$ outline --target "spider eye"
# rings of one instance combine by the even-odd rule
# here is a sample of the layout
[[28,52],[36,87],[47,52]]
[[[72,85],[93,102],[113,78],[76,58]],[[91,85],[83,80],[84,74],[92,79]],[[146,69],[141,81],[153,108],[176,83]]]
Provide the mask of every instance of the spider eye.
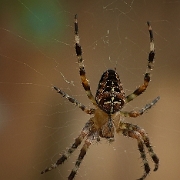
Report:
[[107,113],[110,114],[112,114],[118,111],[123,107],[125,99],[125,93],[124,93],[122,85],[120,81],[119,75],[113,70],[106,70],[108,71],[104,72],[99,82],[98,88],[96,93],[96,97],[95,98],[98,105],[100,109],[101,109]]

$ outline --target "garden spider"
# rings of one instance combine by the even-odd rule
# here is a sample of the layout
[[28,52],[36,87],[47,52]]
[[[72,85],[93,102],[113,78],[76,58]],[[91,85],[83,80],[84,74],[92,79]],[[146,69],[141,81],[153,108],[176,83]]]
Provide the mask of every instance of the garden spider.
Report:
[[123,106],[128,103],[141,94],[145,91],[149,83],[150,79],[150,72],[152,69],[155,53],[153,35],[151,26],[149,22],[147,22],[149,32],[150,36],[150,50],[148,58],[148,63],[144,77],[144,83],[140,86],[132,93],[127,96],[126,97],[119,77],[116,70],[109,69],[104,72],[99,82],[99,83],[95,98],[92,94],[88,80],[86,76],[82,55],[82,49],[80,45],[80,40],[79,36],[78,27],[77,15],[75,15],[75,44],[76,54],[78,59],[79,69],[82,84],[87,95],[90,100],[95,107],[89,109],[75,99],[71,97],[60,89],[56,87],[53,87],[57,92],[67,99],[76,106],[86,113],[93,116],[87,121],[80,134],[75,140],[71,147],[64,153],[60,157],[56,162],[49,167],[40,173],[43,174],[55,168],[59,165],[63,163],[77,148],[86,137],[84,144],[77,159],[74,167],[69,175],[68,180],[72,180],[75,176],[86,153],[89,147],[93,141],[100,141],[101,138],[105,138],[110,142],[114,141],[114,136],[115,130],[117,133],[121,132],[125,136],[133,138],[137,140],[138,145],[138,149],[143,162],[144,168],[144,173],[139,180],[145,179],[147,175],[150,171],[150,168],[146,156],[144,147],[146,147],[155,165],[154,171],[158,170],[159,163],[159,159],[154,152],[152,147],[148,136],[144,129],[130,123],[124,122],[121,117],[137,117],[141,115],[146,111],[152,107],[159,100],[159,96],[150,103],[151,104],[146,104],[145,107],[138,111],[122,111]]

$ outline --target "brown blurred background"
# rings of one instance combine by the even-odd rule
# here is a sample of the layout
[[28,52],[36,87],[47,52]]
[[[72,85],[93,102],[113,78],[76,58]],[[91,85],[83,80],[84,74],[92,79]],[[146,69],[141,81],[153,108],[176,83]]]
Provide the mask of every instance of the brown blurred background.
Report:
[[[5,180],[11,179],[16,180],[65,180],[70,172],[79,153],[79,149],[59,168],[43,175],[39,174],[44,168],[57,160],[59,156],[73,141],[85,123],[90,117],[64,99],[52,89],[53,84],[61,88],[87,106],[92,106],[87,97],[81,85],[78,70],[78,66],[74,50],[74,31],[73,26],[74,14],[78,13],[80,34],[87,73],[94,95],[102,72],[109,68],[116,68],[120,75],[127,95],[143,82],[143,75],[146,69],[149,46],[149,36],[146,23],[147,19],[151,22],[154,32],[156,52],[155,64],[151,82],[146,92],[126,106],[126,110],[139,109],[159,95],[161,98],[157,105],[141,117],[134,119],[127,118],[126,121],[139,125],[147,131],[155,151],[160,159],[160,167],[157,172],[153,172],[153,164],[149,158],[152,171],[146,180],[168,179],[175,180],[180,179],[179,169],[180,165],[180,140],[180,114],[179,110],[180,100],[180,73],[179,69],[180,53],[179,49],[180,39],[180,1],[167,0],[151,1],[134,0],[126,1],[101,0],[93,1],[66,1],[54,0],[50,1],[44,0],[29,1],[25,0],[10,1],[1,0],[0,11],[0,158],[1,162],[0,169],[0,179]],[[95,180],[99,179],[108,180],[134,180],[140,177],[143,172],[142,163],[138,150],[136,141],[121,135],[116,137],[116,141],[111,145],[105,140],[91,146],[76,177],[76,180]]]

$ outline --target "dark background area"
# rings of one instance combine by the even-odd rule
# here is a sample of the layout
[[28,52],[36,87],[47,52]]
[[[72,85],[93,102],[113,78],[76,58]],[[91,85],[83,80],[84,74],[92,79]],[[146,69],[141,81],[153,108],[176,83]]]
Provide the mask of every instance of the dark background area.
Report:
[[[180,73],[179,69],[180,53],[179,49],[180,39],[180,1],[167,0],[151,1],[137,0],[117,1],[112,0],[82,1],[38,0],[34,1],[22,0],[9,1],[1,0],[0,11],[0,145],[0,156],[1,162],[0,179],[5,180],[9,179],[18,180],[51,180],[65,180],[73,167],[79,152],[79,148],[62,166],[44,175],[39,174],[43,169],[58,159],[60,153],[70,146],[78,135],[85,123],[90,117],[64,99],[51,88],[54,84],[87,106],[92,107],[80,83],[77,60],[74,49],[74,14],[78,14],[79,27],[81,42],[87,75],[93,92],[95,94],[98,82],[103,72],[109,68],[116,68],[121,78],[126,94],[130,93],[143,82],[143,76],[146,68],[149,49],[149,35],[146,23],[147,20],[151,22],[154,32],[156,54],[154,68],[152,72],[152,80],[146,92],[125,107],[126,110],[136,110],[141,108],[159,95],[161,100],[147,113],[135,119],[128,118],[124,120],[138,125],[146,130],[151,140],[154,150],[160,159],[160,166],[158,172],[153,172],[154,164],[149,160],[152,172],[148,175],[147,180],[167,179],[176,180],[180,178],[179,168],[180,164],[179,158],[180,146],[179,140],[180,132],[179,108],[180,102]],[[91,180],[101,179],[106,180],[134,180],[141,177],[143,173],[142,162],[140,158],[136,141],[118,134],[114,143],[110,144],[105,140],[94,144],[90,147],[77,175],[76,180],[84,179]]]

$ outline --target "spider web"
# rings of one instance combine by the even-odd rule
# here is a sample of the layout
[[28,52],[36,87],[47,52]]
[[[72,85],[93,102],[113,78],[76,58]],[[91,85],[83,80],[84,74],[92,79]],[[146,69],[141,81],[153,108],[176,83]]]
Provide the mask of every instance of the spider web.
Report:
[[[43,0],[29,1],[25,0],[9,1],[1,0],[0,31],[0,73],[0,139],[1,145],[0,152],[1,158],[0,179],[27,179],[31,180],[46,179],[66,179],[72,168],[79,152],[79,148],[63,165],[49,173],[43,175],[39,174],[45,167],[56,161],[62,152],[71,145],[85,123],[90,117],[64,99],[51,88],[55,85],[87,106],[92,106],[85,94],[80,82],[77,61],[74,50],[74,30],[73,22],[74,14],[78,13],[78,17],[81,41],[88,79],[90,80],[91,88],[94,94],[103,71],[109,68],[116,68],[122,80],[126,94],[130,93],[143,82],[143,75],[146,69],[149,46],[149,36],[146,23],[147,19],[151,22],[154,32],[156,52],[155,66],[152,72],[152,80],[146,92],[125,107],[128,110],[139,109],[159,95],[161,99],[150,111],[141,117],[134,119],[126,119],[126,121],[136,124],[145,129],[148,133],[156,152],[160,159],[160,168],[156,173],[152,173],[146,178],[150,180],[159,179],[179,179],[179,168],[180,164],[177,157],[180,147],[178,137],[180,136],[179,111],[180,94],[179,51],[180,33],[179,16],[180,0],[145,1],[137,0],[127,0],[123,1],[115,0],[82,1],[77,4],[73,1]],[[110,144],[105,140],[91,146],[84,160],[76,177],[77,180],[84,179],[93,180],[97,179],[110,180],[120,179],[129,180],[139,178],[143,172],[142,163],[139,154],[136,141],[117,135],[114,143]],[[151,166],[153,171],[153,163],[149,160]]]

